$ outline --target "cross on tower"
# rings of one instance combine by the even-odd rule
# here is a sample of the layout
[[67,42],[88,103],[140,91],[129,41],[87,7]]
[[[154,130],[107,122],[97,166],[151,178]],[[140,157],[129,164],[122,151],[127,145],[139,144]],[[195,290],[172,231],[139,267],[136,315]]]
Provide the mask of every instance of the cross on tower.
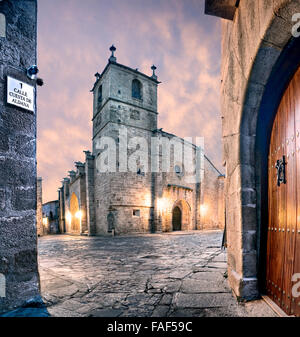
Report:
[[116,63],[117,60],[115,56],[114,55],[115,50],[116,52],[116,47],[113,45],[112,45],[109,50],[110,50],[112,54],[111,55],[109,59],[109,62]]
[[153,72],[152,77],[153,78],[156,80],[157,80],[157,74],[156,76],[155,71],[157,68],[154,64],[151,68]]

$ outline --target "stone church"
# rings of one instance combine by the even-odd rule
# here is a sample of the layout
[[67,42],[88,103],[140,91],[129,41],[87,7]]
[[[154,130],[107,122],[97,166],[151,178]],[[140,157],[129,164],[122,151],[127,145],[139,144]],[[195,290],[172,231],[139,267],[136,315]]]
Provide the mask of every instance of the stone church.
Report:
[[[114,53],[116,49],[113,45],[110,49],[112,53],[107,65],[101,74],[96,73],[96,81],[92,90],[93,96],[93,120],[92,152],[85,151],[85,162],[75,162],[76,169],[69,172],[69,176],[63,179],[62,185],[59,190],[60,220],[60,233],[95,235],[137,233],[149,233],[181,230],[214,229],[224,228],[224,209],[223,194],[224,176],[204,154],[203,145],[195,145],[158,128],[157,121],[158,117],[157,96],[159,82],[155,73],[156,67],[152,66],[153,76],[148,76],[134,69],[118,63]],[[148,149],[152,148],[153,139],[162,144],[155,153],[142,152],[135,162],[132,170],[128,171],[127,163],[121,163],[120,155],[132,156],[132,148],[123,145],[129,143],[135,139],[142,140]],[[103,149],[99,148],[99,144],[106,136],[114,141],[119,158],[112,161],[116,168],[113,172],[103,170],[104,163],[100,159]],[[191,165],[178,158],[178,145],[190,154]],[[174,144],[170,148],[170,161],[165,160],[164,150],[170,142]],[[153,157],[158,162],[158,169],[153,171],[152,162]],[[151,170],[142,162],[140,157],[146,158],[146,162],[151,162]],[[161,168],[166,161],[167,171]]]

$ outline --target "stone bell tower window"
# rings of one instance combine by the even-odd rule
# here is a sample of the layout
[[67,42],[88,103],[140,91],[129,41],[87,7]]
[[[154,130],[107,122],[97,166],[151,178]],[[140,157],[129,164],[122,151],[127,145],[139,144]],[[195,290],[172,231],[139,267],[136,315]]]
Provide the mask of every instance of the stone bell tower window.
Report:
[[140,81],[136,79],[135,78],[132,82],[132,97],[138,99],[142,100],[142,85]]
[[98,90],[98,105],[101,105],[102,103],[102,85],[101,85]]
[[0,39],[1,37],[4,38],[6,37],[6,18],[4,14],[2,13],[0,13]]
[[136,209],[137,210],[133,210],[133,216],[136,217],[140,217],[140,210]]

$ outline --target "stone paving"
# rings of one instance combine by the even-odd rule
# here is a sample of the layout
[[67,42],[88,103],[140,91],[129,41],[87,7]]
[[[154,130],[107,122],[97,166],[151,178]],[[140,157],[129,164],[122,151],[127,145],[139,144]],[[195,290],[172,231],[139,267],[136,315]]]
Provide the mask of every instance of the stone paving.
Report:
[[152,234],[116,237],[52,236],[43,237],[39,239],[39,262],[42,297],[51,316],[70,317],[203,317],[231,316],[277,316],[264,301],[258,301],[247,303],[238,303],[232,294],[228,286],[226,276],[226,254],[220,249],[223,234],[219,231],[201,232],[178,232],[162,234]]

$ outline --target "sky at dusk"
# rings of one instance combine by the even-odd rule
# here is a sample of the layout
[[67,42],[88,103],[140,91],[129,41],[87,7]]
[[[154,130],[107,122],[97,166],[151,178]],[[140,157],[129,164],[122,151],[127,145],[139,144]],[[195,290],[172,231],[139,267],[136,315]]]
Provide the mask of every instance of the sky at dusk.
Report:
[[158,127],[182,137],[205,137],[205,152],[221,171],[221,127],[219,90],[220,80],[220,19],[204,15],[204,0],[39,0],[38,27],[38,64],[40,71],[39,75],[44,79],[44,86],[38,88],[38,175],[43,178],[43,203],[57,198],[57,190],[61,185],[61,180],[68,175],[68,171],[74,169],[74,161],[84,161],[84,150],[91,150],[92,126],[92,95],[90,91],[95,81],[94,74],[103,70],[110,55],[109,48],[113,43],[116,47],[117,62],[129,66],[151,76],[151,65],[156,64],[158,78],[161,82],[158,94]]

